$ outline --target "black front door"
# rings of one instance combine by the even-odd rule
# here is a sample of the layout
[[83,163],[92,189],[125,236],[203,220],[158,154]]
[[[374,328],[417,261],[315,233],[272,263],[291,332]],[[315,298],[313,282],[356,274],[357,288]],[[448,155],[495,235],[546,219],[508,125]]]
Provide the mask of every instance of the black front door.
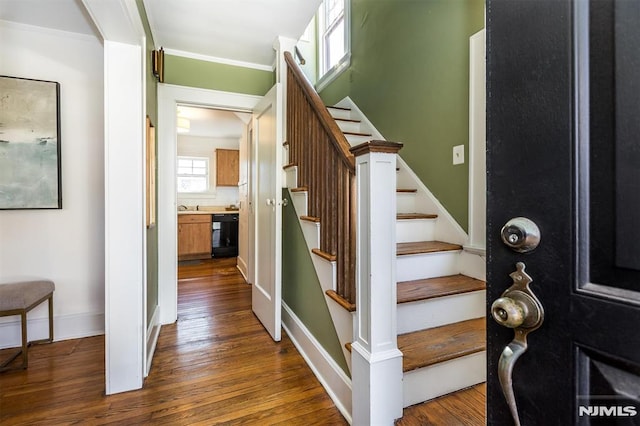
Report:
[[[515,362],[512,374],[514,399],[521,425],[607,425],[640,424],[640,0],[487,0],[487,246],[488,250],[487,295],[489,308],[517,280],[509,276],[521,261],[533,281],[529,286],[544,308],[544,320],[538,329],[516,326],[519,337],[503,355],[504,348],[514,339],[514,331],[488,319],[488,356],[487,421],[489,425],[507,425],[515,423],[499,381],[498,366],[506,367],[523,347],[523,334],[527,334],[527,350]],[[513,217],[527,217],[540,228],[539,246],[528,253],[515,252],[502,241],[501,228]],[[521,299],[510,312],[501,304],[492,313],[518,322],[518,314],[526,317],[527,305]]]

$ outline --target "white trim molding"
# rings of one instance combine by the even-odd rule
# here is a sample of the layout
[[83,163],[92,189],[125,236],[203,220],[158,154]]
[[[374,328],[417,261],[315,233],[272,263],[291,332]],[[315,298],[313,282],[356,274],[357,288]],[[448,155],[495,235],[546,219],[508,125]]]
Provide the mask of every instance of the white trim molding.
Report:
[[158,122],[163,124],[158,127],[158,213],[158,248],[158,303],[160,310],[160,324],[169,324],[177,321],[177,217],[176,168],[177,146],[176,119],[176,109],[178,104],[186,104],[210,107],[229,110],[250,112],[263,97],[235,93],[165,84],[158,84]]
[[[103,313],[84,313],[80,314],[74,314],[54,316],[54,341],[59,341],[96,336],[104,334],[104,319],[105,317]],[[0,341],[0,349],[11,348],[20,346],[21,342],[21,326],[19,318],[18,319],[0,323],[0,335],[2,338]],[[48,317],[27,318],[27,333],[29,340],[37,340],[47,338],[49,332]]]
[[485,30],[484,29],[470,37],[470,77],[469,100],[469,196],[468,204],[469,230],[469,241],[465,249],[475,254],[485,255],[486,245],[485,239],[486,225],[486,113],[485,42]]
[[190,52],[168,48],[164,49],[165,55],[169,55],[181,57],[220,64],[240,67],[264,71],[273,72],[274,70],[274,66],[236,60],[225,58],[216,57]]
[[282,324],[287,334],[310,368],[321,383],[341,413],[350,424],[352,424],[352,397],[351,380],[347,375],[309,331],[304,324],[287,305],[283,301]]
[[395,419],[402,417],[402,354],[397,345],[396,231],[395,227],[396,203],[388,203],[396,194],[396,161],[398,145],[388,143],[375,147],[372,141],[353,149],[356,163],[356,292],[356,319],[354,325],[354,342],[352,346],[353,412],[354,423],[358,425],[372,424],[391,425]]
[[144,194],[145,118],[145,33],[135,0],[117,0],[110,2],[99,0],[81,0],[103,38],[104,56],[105,233],[105,382],[107,395],[142,388],[145,363],[146,259],[146,236]]

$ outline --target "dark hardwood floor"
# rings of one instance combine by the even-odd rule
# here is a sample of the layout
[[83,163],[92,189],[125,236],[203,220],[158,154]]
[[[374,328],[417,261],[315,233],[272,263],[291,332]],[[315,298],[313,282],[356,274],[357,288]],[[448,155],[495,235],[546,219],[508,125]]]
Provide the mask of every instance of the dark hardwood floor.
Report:
[[[176,324],[162,327],[151,371],[142,390],[108,396],[104,396],[104,340],[103,336],[58,342],[48,345],[32,346],[29,351],[29,368],[25,371],[0,373],[0,425],[38,425],[99,424],[132,425],[144,424],[203,425],[221,424],[230,425],[342,425],[346,422],[286,335],[279,343],[274,343],[251,312],[251,290],[235,267],[235,258],[192,263],[179,267],[179,317]],[[1,358],[7,351],[0,351]]]
[[[142,390],[108,396],[104,396],[104,340],[102,336],[64,341],[31,347],[29,351],[29,366],[28,370],[0,373],[0,424],[5,425],[141,425],[145,424],[194,425],[343,425],[347,424],[326,393],[285,334],[281,342],[274,343],[251,312],[251,288],[244,281],[235,267],[235,258],[197,262],[188,262],[179,268],[179,317],[176,324],[162,327],[151,372]],[[397,425],[428,426],[479,426],[484,424],[484,384],[408,408]],[[2,350],[0,360],[9,351]]]

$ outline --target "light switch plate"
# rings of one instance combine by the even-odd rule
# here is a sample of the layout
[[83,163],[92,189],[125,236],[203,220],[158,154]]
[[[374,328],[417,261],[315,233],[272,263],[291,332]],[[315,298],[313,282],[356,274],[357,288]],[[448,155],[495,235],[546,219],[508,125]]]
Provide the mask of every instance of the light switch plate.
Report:
[[464,145],[453,146],[453,165],[464,164]]

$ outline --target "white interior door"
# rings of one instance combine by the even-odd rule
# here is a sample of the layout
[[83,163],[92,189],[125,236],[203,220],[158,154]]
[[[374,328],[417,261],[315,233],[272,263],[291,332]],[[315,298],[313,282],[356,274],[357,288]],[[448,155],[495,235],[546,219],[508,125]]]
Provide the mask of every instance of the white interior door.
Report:
[[254,110],[253,121],[253,133],[257,152],[256,159],[255,213],[256,217],[255,248],[254,264],[255,268],[255,277],[252,287],[252,310],[275,341],[281,340],[281,226],[282,220],[281,207],[281,177],[282,161],[281,157],[282,127],[280,123],[281,94],[281,85],[277,84],[268,92]]

